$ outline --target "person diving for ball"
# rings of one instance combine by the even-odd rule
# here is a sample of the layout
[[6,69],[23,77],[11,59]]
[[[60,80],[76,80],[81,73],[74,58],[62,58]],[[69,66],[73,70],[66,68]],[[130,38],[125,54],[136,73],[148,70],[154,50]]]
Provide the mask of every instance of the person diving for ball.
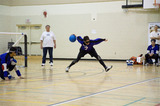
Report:
[[15,47],[11,47],[9,50],[9,52],[5,53],[0,55],[0,77],[4,80],[10,80],[15,78],[9,74],[11,73],[8,73],[14,69],[17,75],[20,79],[23,79],[23,77],[22,77],[20,72],[16,66],[17,61],[15,60],[13,56],[16,56],[16,48]]
[[[69,70],[71,67],[72,66],[76,63],[83,57],[87,54],[89,54],[92,56],[90,57],[95,57],[104,68],[107,73],[112,67],[112,66],[107,67],[101,58],[97,53],[93,46],[98,44],[104,41],[108,42],[107,41],[109,40],[105,39],[98,38],[94,40],[90,40],[88,36],[84,36],[83,40],[81,36],[77,36],[77,38],[78,42],[82,45],[81,46],[79,53],[77,57],[77,59],[73,60],[71,64],[66,68],[66,72],[69,72]],[[76,36],[75,33],[74,35]]]

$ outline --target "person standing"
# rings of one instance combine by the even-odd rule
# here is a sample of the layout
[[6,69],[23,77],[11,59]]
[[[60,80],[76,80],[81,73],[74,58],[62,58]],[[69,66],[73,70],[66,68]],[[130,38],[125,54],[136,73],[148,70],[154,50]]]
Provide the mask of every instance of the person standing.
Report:
[[150,38],[151,40],[154,39],[156,40],[156,44],[160,45],[160,32],[158,32],[158,25],[155,25],[154,29],[155,30],[150,33]]
[[43,48],[43,52],[42,65],[40,66],[45,66],[46,60],[47,50],[49,52],[50,66],[53,66],[53,47],[56,48],[56,39],[54,34],[51,30],[50,32],[50,25],[46,25],[45,27],[46,31],[43,32],[40,39],[41,41],[41,46],[40,44],[41,48],[42,50]]

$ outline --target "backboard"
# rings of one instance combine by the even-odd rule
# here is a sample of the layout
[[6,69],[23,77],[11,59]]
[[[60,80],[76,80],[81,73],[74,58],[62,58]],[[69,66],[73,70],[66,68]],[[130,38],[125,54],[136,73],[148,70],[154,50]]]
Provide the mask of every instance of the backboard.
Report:
[[160,0],[142,0],[144,1],[143,4],[143,8],[146,9],[158,8],[160,8],[159,6],[160,2]]

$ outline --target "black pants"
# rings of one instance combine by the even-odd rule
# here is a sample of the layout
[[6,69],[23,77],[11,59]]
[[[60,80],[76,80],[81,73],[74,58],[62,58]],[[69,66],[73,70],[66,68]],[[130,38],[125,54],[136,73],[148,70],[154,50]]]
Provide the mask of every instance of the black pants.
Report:
[[146,61],[147,63],[152,64],[153,64],[152,59],[153,57],[155,59],[155,63],[158,63],[158,56],[159,58],[158,54],[153,54],[155,55],[151,56],[148,54],[145,55]]
[[[4,75],[4,73],[2,69],[2,64],[0,62],[0,77],[4,80],[5,80]],[[7,65],[7,67],[8,71],[11,71],[14,69],[15,65],[12,65],[11,64]],[[8,72],[8,76],[10,73]]]
[[90,54],[92,56],[90,57],[95,57],[104,68],[106,69],[107,67],[104,63],[100,56],[98,55],[94,48],[90,51],[88,52],[87,52],[81,49],[80,50],[79,55],[78,53],[77,59],[72,61],[72,63],[68,66],[69,68],[76,63],[83,57],[87,54]]
[[53,62],[53,47],[44,47],[43,50],[43,56],[42,63],[44,63],[45,65],[47,52],[48,50],[49,54],[50,62]]

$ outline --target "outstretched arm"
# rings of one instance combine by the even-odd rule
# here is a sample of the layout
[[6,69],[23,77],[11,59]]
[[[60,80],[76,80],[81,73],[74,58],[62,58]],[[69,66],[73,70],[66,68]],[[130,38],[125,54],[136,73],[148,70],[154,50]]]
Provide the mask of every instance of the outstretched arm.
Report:
[[104,41],[108,41],[109,40],[105,39],[98,38],[92,41],[94,44],[95,45],[96,45]]

